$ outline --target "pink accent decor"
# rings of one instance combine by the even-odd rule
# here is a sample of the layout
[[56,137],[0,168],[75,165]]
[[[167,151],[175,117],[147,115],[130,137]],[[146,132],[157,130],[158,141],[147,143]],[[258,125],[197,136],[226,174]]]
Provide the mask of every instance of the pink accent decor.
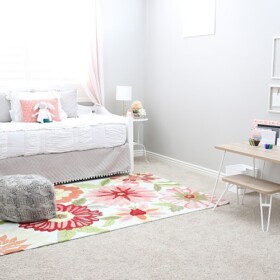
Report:
[[53,113],[53,117],[52,120],[55,121],[59,121],[61,120],[59,112],[58,99],[56,98],[52,99],[48,99],[26,100],[20,100],[21,111],[22,115],[22,121],[25,122],[37,122],[37,116],[33,116],[34,114],[38,112],[38,110],[34,111],[34,106],[38,103],[42,101],[49,103],[54,106],[54,110],[50,109],[49,110],[52,115]]
[[258,126],[259,124],[273,126],[280,126],[280,121],[268,120],[261,120],[255,119],[253,123],[253,125],[252,129],[254,129],[258,128]]

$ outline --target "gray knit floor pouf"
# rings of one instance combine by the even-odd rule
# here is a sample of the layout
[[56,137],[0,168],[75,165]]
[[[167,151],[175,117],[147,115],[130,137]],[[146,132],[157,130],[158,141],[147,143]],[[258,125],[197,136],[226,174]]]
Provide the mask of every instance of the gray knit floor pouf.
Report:
[[15,222],[33,222],[52,218],[56,216],[56,208],[54,191],[54,187],[52,183],[44,177],[37,175],[12,175],[0,178],[0,220],[5,220]]

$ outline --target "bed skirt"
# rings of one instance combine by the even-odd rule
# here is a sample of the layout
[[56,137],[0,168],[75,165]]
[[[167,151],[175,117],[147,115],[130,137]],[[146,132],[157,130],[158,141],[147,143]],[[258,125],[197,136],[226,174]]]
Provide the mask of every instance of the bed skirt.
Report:
[[30,156],[26,156],[11,158],[0,160],[0,176],[19,174],[37,174],[45,177],[55,184],[68,183],[76,181],[86,180],[95,178],[127,173],[131,170],[130,154],[129,149],[129,144],[125,143],[124,145],[111,148],[105,148],[71,152],[54,154],[47,154]]

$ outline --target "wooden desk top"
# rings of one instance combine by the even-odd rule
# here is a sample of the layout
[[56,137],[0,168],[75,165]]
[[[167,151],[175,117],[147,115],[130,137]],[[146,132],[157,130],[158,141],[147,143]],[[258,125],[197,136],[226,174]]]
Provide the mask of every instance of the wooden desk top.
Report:
[[263,145],[255,146],[250,146],[249,143],[234,143],[232,144],[228,144],[216,145],[215,148],[221,150],[238,154],[256,158],[269,161],[280,164],[280,147],[276,146],[273,146],[273,149],[269,150],[264,148]]

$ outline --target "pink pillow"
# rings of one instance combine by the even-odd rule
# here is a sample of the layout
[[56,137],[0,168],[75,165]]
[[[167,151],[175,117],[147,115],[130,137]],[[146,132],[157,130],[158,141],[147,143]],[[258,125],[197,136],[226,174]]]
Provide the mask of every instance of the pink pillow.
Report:
[[54,110],[50,109],[51,108],[48,109],[51,114],[53,114],[52,119],[54,121],[59,121],[61,120],[59,112],[58,102],[58,98],[53,98],[55,99],[50,99],[24,100],[20,100],[21,111],[22,115],[22,121],[25,122],[37,122],[37,119],[38,115],[34,116],[33,115],[38,112],[38,110],[34,111],[34,106],[38,103],[42,101],[49,103],[54,106]]

